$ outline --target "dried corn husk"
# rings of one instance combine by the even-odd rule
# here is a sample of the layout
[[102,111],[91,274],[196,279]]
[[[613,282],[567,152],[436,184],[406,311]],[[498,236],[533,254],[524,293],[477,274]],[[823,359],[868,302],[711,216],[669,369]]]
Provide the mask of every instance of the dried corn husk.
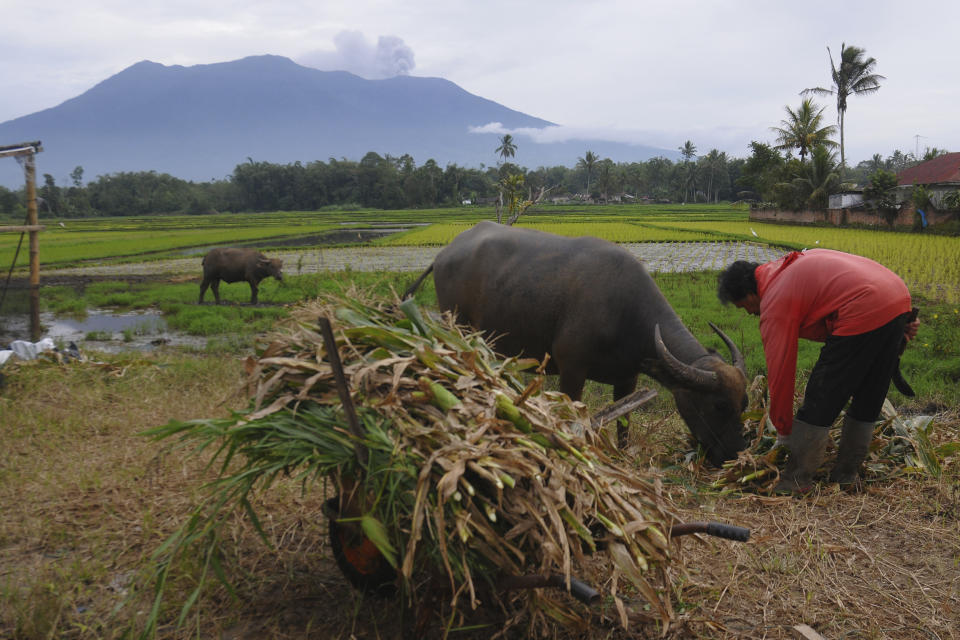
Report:
[[[938,449],[931,442],[930,435],[937,421],[931,416],[900,416],[888,398],[884,403],[881,414],[864,468],[866,482],[875,482],[906,473],[920,473],[939,477],[941,470],[941,459],[959,453],[955,448],[942,447]],[[787,453],[784,447],[776,446],[776,430],[766,414],[766,378],[758,375],[750,386],[748,410],[744,413],[745,429],[754,435],[750,445],[736,460],[726,462],[720,471],[703,471],[712,486],[724,492],[737,491],[750,491],[760,493],[770,493],[776,484]],[[824,476],[833,465],[842,429],[831,429],[832,440],[828,446],[828,454],[821,469]]]
[[[542,390],[542,375],[524,375],[539,364],[535,361],[498,358],[480,334],[465,332],[449,320],[426,316],[411,302],[372,300],[359,291],[342,298],[327,297],[294,309],[291,324],[272,335],[247,362],[251,407],[231,421],[172,422],[159,437],[178,435],[217,446],[224,456],[244,458],[244,467],[230,478],[243,477],[247,491],[265,486],[281,470],[304,478],[305,484],[322,477],[333,480],[346,504],[339,512],[360,518],[365,533],[397,570],[412,600],[430,576],[442,575],[449,588],[451,608],[464,612],[483,604],[525,608],[532,629],[546,631],[545,615],[566,624],[583,623],[584,608],[566,595],[548,591],[503,592],[495,587],[499,576],[563,574],[607,587],[610,601],[623,610],[622,593],[643,602],[644,617],[666,624],[672,619],[669,529],[676,520],[656,478],[646,478],[611,457],[603,440],[588,428],[590,421],[585,406],[558,393]],[[358,438],[347,425],[318,321],[321,316],[332,321],[338,354],[364,434]],[[243,492],[244,507],[255,517]],[[367,456],[353,455],[360,446]]]

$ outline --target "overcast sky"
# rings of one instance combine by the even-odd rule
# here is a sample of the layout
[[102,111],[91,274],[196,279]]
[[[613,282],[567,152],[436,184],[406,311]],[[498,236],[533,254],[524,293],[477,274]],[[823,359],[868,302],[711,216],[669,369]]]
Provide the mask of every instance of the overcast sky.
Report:
[[[859,46],[877,60],[876,72],[886,77],[878,94],[850,98],[846,118],[847,159],[850,164],[899,149],[907,153],[930,146],[960,152],[960,1],[869,1],[687,0],[403,0],[162,0],[144,3],[127,0],[0,0],[0,122],[57,105],[141,60],[185,66],[235,60],[249,55],[276,54],[325,70],[343,69],[371,79],[403,74],[446,78],[472,93],[564,126],[551,137],[602,137],[675,149],[689,138],[703,155],[713,148],[746,158],[750,140],[773,142],[771,130],[785,117],[784,106],[798,107],[802,88],[830,85],[828,45],[837,59],[842,42]],[[829,123],[836,120],[835,103],[819,97]],[[520,165],[527,133],[516,132]]]

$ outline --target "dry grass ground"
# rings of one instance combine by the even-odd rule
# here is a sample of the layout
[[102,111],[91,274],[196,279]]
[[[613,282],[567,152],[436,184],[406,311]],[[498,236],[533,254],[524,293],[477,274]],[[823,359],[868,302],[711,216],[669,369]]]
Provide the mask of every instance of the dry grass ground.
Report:
[[[0,638],[120,638],[137,629],[150,607],[149,593],[134,590],[152,551],[179,525],[200,496],[204,472],[198,461],[161,448],[137,434],[169,420],[220,416],[247,403],[235,394],[243,366],[236,358],[168,355],[102,357],[109,365],[31,363],[3,370],[7,378],[0,392]],[[954,462],[940,479],[904,476],[850,495],[828,485],[802,500],[709,492],[699,471],[678,467],[667,472],[666,486],[688,520],[718,520],[752,528],[749,544],[712,539],[681,538],[675,562],[687,570],[676,590],[677,621],[665,633],[666,638],[802,638],[795,627],[804,623],[826,638],[960,638],[960,471]],[[227,530],[225,547],[237,587],[235,598],[216,586],[206,591],[184,627],[176,628],[177,596],[189,593],[193,578],[188,565],[172,587],[159,638],[398,638],[413,615],[396,600],[374,600],[355,593],[339,573],[327,547],[322,490],[301,495],[299,487],[280,483],[257,505],[273,549],[264,546],[248,521],[238,518]],[[684,446],[685,433],[665,402],[642,417],[631,453],[644,468],[656,452]],[[662,638],[664,630],[640,625],[625,634],[601,609],[583,638]],[[944,414],[936,435],[937,441],[960,441],[960,418]],[[489,638],[496,626],[452,632],[450,638]],[[496,623],[499,612],[481,611],[470,624]],[[431,636],[442,637],[442,620],[429,625]],[[559,629],[556,638],[578,636]],[[509,637],[525,637],[522,626]]]

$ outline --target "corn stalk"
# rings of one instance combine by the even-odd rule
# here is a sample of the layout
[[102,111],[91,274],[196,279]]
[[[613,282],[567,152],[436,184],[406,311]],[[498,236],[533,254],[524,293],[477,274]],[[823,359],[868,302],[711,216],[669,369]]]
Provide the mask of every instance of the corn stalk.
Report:
[[[621,593],[645,601],[640,617],[667,625],[672,618],[671,549],[666,535],[676,519],[655,478],[646,478],[614,459],[604,438],[591,428],[585,405],[556,392],[544,391],[536,360],[500,359],[481,335],[422,313],[413,301],[376,301],[359,291],[345,297],[321,299],[293,310],[291,323],[270,336],[247,362],[251,400],[247,410],[228,419],[174,422],[149,432],[156,439],[174,437],[198,451],[210,451],[219,471],[208,500],[157,554],[157,607],[172,557],[200,543],[216,559],[217,527],[232,510],[243,510],[258,527],[249,495],[266,490],[281,473],[300,479],[306,491],[325,479],[339,489],[339,522],[357,525],[396,571],[399,583],[414,602],[426,598],[420,591],[430,576],[443,575],[449,591],[449,606],[460,616],[491,600],[510,611],[519,608],[525,615],[508,617],[513,622],[525,618],[533,630],[548,634],[547,617],[566,624],[583,624],[582,606],[556,592],[498,590],[499,578],[528,575],[580,578],[603,584],[625,627],[629,623]],[[318,318],[328,318],[361,429],[349,427]]]

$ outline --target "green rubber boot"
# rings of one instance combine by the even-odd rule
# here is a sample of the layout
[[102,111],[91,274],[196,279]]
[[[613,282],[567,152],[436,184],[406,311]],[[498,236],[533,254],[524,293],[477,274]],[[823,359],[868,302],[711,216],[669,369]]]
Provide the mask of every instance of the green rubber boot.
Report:
[[792,425],[792,432],[789,437],[789,454],[785,470],[781,475],[779,483],[774,487],[774,492],[780,494],[801,494],[806,493],[811,489],[813,482],[813,476],[824,459],[826,447],[829,437],[829,428],[809,424],[794,417]]
[[837,458],[835,465],[831,472],[830,481],[839,483],[842,487],[852,485],[859,481],[859,474],[861,466],[869,451],[869,447],[872,441],[876,423],[856,420],[849,416],[845,416],[843,423]]

